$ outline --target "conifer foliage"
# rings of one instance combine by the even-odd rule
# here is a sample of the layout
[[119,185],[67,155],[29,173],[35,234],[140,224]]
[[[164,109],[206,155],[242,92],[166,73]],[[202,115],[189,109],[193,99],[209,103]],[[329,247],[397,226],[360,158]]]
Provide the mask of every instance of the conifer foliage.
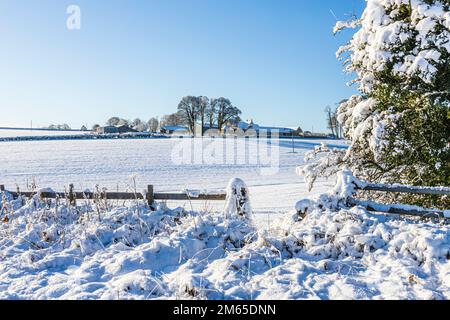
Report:
[[[350,83],[357,86],[360,93],[343,102],[338,109],[338,119],[342,125],[346,137],[352,143],[348,151],[328,153],[328,158],[306,166],[303,170],[309,181],[314,181],[317,175],[336,171],[348,166],[360,178],[376,182],[400,183],[417,185],[450,186],[450,74],[450,0],[367,0],[367,6],[361,18],[356,20],[340,22],[335,27],[335,33],[347,28],[357,28],[358,30],[347,44],[339,49],[337,56],[343,60],[346,72],[354,74],[356,78]],[[332,164],[335,169],[325,168],[327,163]],[[320,148],[317,153],[322,152],[325,148]]]

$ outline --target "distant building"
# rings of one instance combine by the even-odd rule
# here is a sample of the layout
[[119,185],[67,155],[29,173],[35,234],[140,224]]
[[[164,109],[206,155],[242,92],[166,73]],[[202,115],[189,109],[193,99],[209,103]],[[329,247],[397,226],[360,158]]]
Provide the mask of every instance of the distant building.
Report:
[[255,128],[250,128],[255,130],[258,136],[262,133],[267,134],[268,137],[270,137],[277,134],[280,137],[289,137],[296,136],[296,130],[292,129],[293,128],[275,127],[258,126]]
[[117,127],[118,131],[120,134],[125,133],[134,133],[138,132],[138,131],[126,125],[122,125]]
[[129,133],[138,132],[128,126],[124,125],[121,126],[108,126],[100,127],[96,128],[96,133],[101,134],[118,134]]
[[310,131],[306,131],[300,134],[300,136],[304,138],[317,138],[323,139],[325,138],[333,139],[337,138],[329,134],[321,133],[314,133]]
[[115,126],[103,126],[105,127],[100,127],[96,128],[96,133],[101,134],[115,134],[119,133],[118,128]]
[[231,134],[240,132],[244,132],[246,137],[259,137],[263,134],[269,138],[276,134],[280,137],[288,137],[297,136],[296,130],[291,128],[275,127],[261,126],[253,123],[253,121],[249,123],[243,122],[241,121],[234,125],[229,125],[224,128],[225,133]]
[[179,134],[186,135],[190,134],[190,130],[186,127],[182,126],[163,126],[160,131],[161,133],[166,134]]

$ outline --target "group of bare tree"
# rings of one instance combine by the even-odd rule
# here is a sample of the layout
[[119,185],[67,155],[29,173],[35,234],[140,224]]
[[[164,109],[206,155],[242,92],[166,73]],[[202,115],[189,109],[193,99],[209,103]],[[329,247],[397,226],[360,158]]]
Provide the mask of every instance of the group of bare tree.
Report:
[[47,127],[43,127],[43,129],[56,130],[71,130],[71,127],[67,124],[60,124],[54,125],[56,124],[52,124]]
[[[157,132],[159,128],[160,124],[159,120],[154,117],[146,122],[138,118],[137,118],[132,121],[125,119],[117,117],[112,117],[106,121],[106,126],[127,126],[139,132],[143,132],[148,131],[153,132]],[[99,124],[95,124],[92,128],[93,131],[97,130],[100,126]]]
[[202,128],[215,128],[221,131],[226,124],[240,121],[241,110],[232,104],[230,100],[222,97],[210,99],[210,98],[203,96],[196,97],[194,96],[185,96],[180,102],[178,106],[178,111],[176,114],[179,121],[183,124],[187,125],[190,131],[194,133],[196,124],[199,123]]
[[185,125],[185,123],[182,115],[180,115],[182,114],[178,112],[168,115],[166,115],[161,118],[160,125],[161,127],[170,126],[181,126]]
[[[327,119],[327,123],[328,129],[332,130],[331,131],[331,134],[338,139],[344,138],[343,137],[343,129],[337,118],[337,107],[334,108],[334,109],[329,106],[327,106],[325,110],[326,115]],[[338,107],[340,104],[339,102]]]
[[[204,128],[213,128],[222,130],[226,124],[233,123],[240,121],[241,110],[232,104],[230,100],[222,97],[213,99],[203,96],[196,97],[194,96],[187,96],[182,98],[178,106],[178,111],[173,114],[163,116],[160,121],[156,118],[152,118],[146,122],[138,118],[132,121],[117,117],[110,118],[106,123],[107,126],[127,126],[139,132],[149,131],[156,132],[161,128],[165,126],[186,126],[191,132],[195,132],[195,128],[198,122]],[[94,131],[101,126],[97,124],[92,127]]]

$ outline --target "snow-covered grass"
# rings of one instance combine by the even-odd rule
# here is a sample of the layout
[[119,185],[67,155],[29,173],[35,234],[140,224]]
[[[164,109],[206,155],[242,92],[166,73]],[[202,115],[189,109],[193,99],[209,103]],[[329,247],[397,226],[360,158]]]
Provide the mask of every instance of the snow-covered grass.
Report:
[[80,135],[88,133],[84,131],[76,131],[48,130],[40,130],[23,129],[25,130],[19,129],[0,129],[0,138],[24,137],[30,137],[53,136]]
[[233,215],[226,218],[223,212],[195,212],[180,208],[171,210],[162,204],[154,212],[138,201],[110,207],[104,203],[79,203],[76,208],[67,206],[64,199],[58,203],[39,200],[38,196],[28,201],[9,201],[4,197],[1,204],[5,209],[0,226],[0,299],[285,299],[450,299],[450,230],[448,225],[391,218],[380,215],[369,214],[361,208],[334,210],[334,196],[324,195],[314,201],[304,201],[300,214],[295,210],[286,214],[269,229],[260,230],[243,216]]
[[[324,142],[339,146],[346,146],[344,141],[304,139],[295,141],[296,153],[292,153],[291,140],[272,141],[266,143],[280,143],[279,170],[272,175],[262,176],[260,165],[247,163],[241,164],[208,164],[198,165],[173,163],[171,160],[173,147],[180,143],[180,139],[148,140],[94,140],[6,142],[0,143],[0,183],[5,185],[7,189],[15,189],[17,184],[23,191],[34,180],[38,187],[50,187],[56,190],[62,190],[70,183],[74,184],[76,190],[81,191],[87,188],[92,189],[97,184],[112,191],[127,191],[131,175],[136,176],[137,190],[146,189],[148,184],[154,184],[155,191],[168,192],[178,192],[185,189],[211,190],[224,190],[229,180],[235,177],[240,177],[246,182],[250,189],[254,212],[262,217],[265,224],[271,221],[274,215],[284,213],[292,208],[298,199],[308,195],[308,189],[302,178],[296,174],[296,167],[302,163],[305,153]],[[219,211],[223,208],[223,203],[201,203],[193,202],[194,209],[199,210],[208,205]],[[322,181],[314,192],[324,192],[333,182]],[[168,203],[172,206],[190,206],[190,203]],[[238,150],[238,155],[246,153]]]
[[121,206],[110,207],[105,203],[86,203],[75,208],[67,206],[63,199],[60,203],[39,200],[39,194],[24,203],[22,199],[10,201],[3,197],[4,220],[0,225],[0,299],[22,298],[44,299],[61,298],[76,299],[99,298],[108,299],[149,298],[187,296],[198,297],[200,288],[189,283],[168,282],[166,273],[170,273],[187,264],[204,265],[233,251],[239,250],[254,238],[255,229],[247,220],[235,217],[225,220],[223,216],[205,212],[189,212],[182,208],[171,210],[160,204],[157,211],[150,211],[146,205],[137,201]]
[[[191,189],[195,188],[204,189],[224,189],[231,178],[240,177],[250,185],[268,185],[273,184],[296,183],[301,180],[295,173],[295,167],[302,163],[305,152],[324,142],[340,145],[345,145],[344,141],[299,140],[295,142],[297,153],[291,154],[291,141],[281,141],[279,165],[279,171],[272,175],[262,177],[259,164],[251,164],[245,160],[239,163],[205,164],[177,164],[172,161],[172,153],[175,147],[181,143],[179,139],[151,139],[147,140],[94,140],[6,142],[0,143],[0,175],[2,179],[1,184],[24,187],[34,177],[39,186],[60,189],[70,183],[74,183],[77,189],[92,188],[95,183],[116,190],[118,183],[120,188],[124,188],[131,175],[137,175],[138,189],[146,188],[147,184],[152,184],[162,191],[178,191],[184,188]],[[246,155],[245,150],[238,150],[238,154]]]

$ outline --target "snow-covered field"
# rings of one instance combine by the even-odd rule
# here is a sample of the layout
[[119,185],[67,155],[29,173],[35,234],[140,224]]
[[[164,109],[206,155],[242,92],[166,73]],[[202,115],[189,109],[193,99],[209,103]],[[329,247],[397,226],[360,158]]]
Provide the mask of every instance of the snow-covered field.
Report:
[[[187,163],[181,164],[172,162],[172,153],[175,147],[180,144],[181,139],[148,139],[146,140],[135,140],[43,141],[11,142],[0,143],[0,174],[2,178],[1,184],[25,186],[34,177],[39,186],[61,188],[69,183],[73,183],[79,188],[92,187],[95,183],[106,187],[116,189],[118,184],[121,189],[128,183],[130,175],[137,175],[138,188],[143,188],[150,184],[163,191],[178,191],[185,187],[194,188],[224,188],[231,177],[240,176],[250,185],[269,185],[302,182],[295,172],[295,167],[302,163],[304,154],[323,142],[323,140],[295,140],[296,154],[291,153],[291,140],[280,141],[279,171],[272,175],[262,176],[259,164],[250,164],[246,161],[237,165],[235,160],[230,164]],[[328,141],[333,144],[342,146],[346,142],[338,141]],[[245,155],[245,151],[239,153]]]
[[[450,230],[448,225],[391,218],[370,214],[360,208],[332,210],[328,203],[335,201],[333,196],[325,195],[308,207],[306,217],[303,221],[294,209],[296,201],[326,192],[334,185],[334,181],[321,181],[312,194],[307,192],[307,187],[295,169],[302,161],[304,153],[323,141],[296,141],[296,153],[291,153],[291,141],[280,141],[279,170],[272,175],[261,175],[261,166],[250,164],[222,164],[180,165],[173,162],[173,151],[180,140],[150,140],[58,141],[0,143],[0,183],[11,189],[17,183],[22,189],[35,177],[38,186],[61,189],[69,183],[75,183],[77,189],[91,188],[96,184],[115,190],[125,190],[135,176],[138,190],[143,190],[149,182],[159,191],[179,191],[187,188],[204,190],[225,189],[229,178],[240,177],[249,185],[254,213],[253,222],[240,217],[224,218],[223,203],[205,204],[176,203],[160,204],[157,212],[152,212],[141,202],[99,204],[79,202],[76,208],[67,207],[62,199],[58,204],[41,201],[38,196],[29,201],[0,199],[3,208],[0,225],[0,299],[301,299],[450,299]],[[328,141],[342,147],[345,142]]]
[[60,136],[71,135],[86,134],[86,132],[82,131],[68,131],[46,130],[30,130],[32,129],[27,130],[5,129],[0,129],[0,138],[24,137],[45,136]]
[[[238,165],[235,160],[232,164],[180,164],[172,162],[172,152],[180,143],[180,139],[148,139],[144,140],[33,141],[0,143],[0,183],[15,191],[17,184],[23,191],[34,179],[40,188],[50,187],[56,190],[61,190],[72,182],[78,190],[92,189],[97,184],[112,191],[126,191],[131,183],[130,177],[135,175],[138,191],[143,190],[149,184],[155,185],[155,191],[171,191],[178,192],[185,189],[216,190],[223,190],[231,178],[240,177],[249,185],[256,214],[264,214],[264,222],[271,221],[274,214],[284,213],[292,208],[298,199],[308,195],[307,188],[302,178],[297,175],[295,168],[303,163],[303,155],[324,141],[341,147],[346,143],[341,141],[305,140],[295,140],[296,153],[292,153],[292,144],[290,140],[280,141],[279,158],[275,156],[274,161],[279,163],[279,168],[272,175],[262,175],[260,165],[243,161]],[[335,182],[324,182],[314,192],[323,192]],[[197,203],[197,206],[204,207],[206,203]],[[245,151],[237,152],[245,158]],[[216,204],[211,204],[216,208],[222,204]]]

